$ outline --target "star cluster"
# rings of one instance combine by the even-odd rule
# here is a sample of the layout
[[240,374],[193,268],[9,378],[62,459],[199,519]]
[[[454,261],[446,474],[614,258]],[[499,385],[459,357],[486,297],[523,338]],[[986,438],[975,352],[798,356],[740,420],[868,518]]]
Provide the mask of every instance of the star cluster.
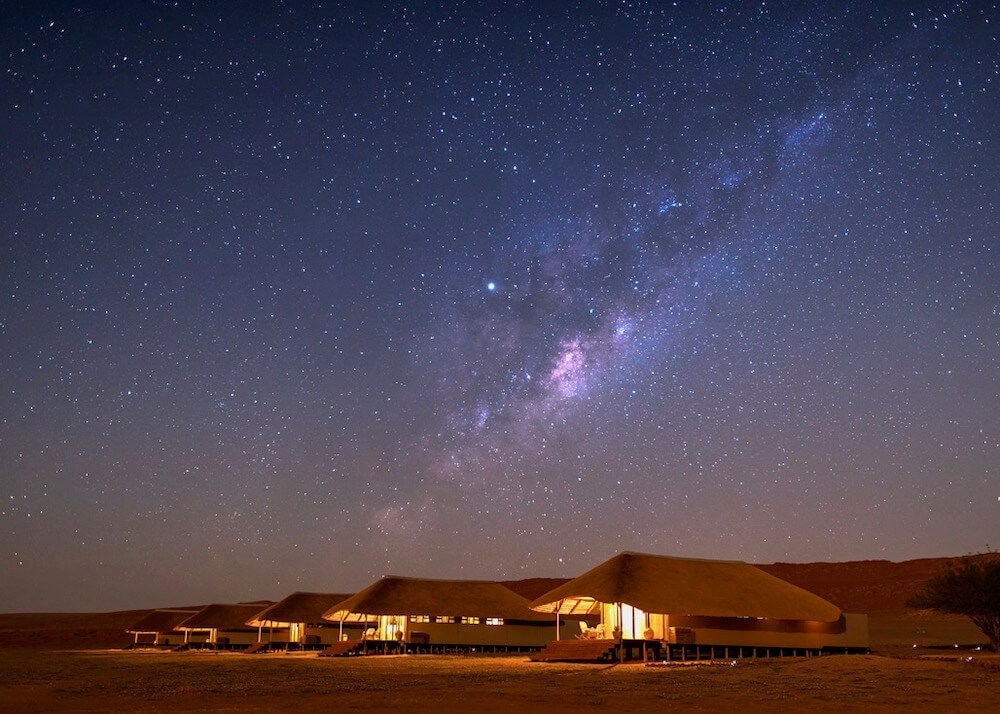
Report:
[[282,596],[293,590],[350,590],[389,572],[442,577],[573,576],[621,549],[756,561],[923,557],[983,550],[1000,544],[1000,232],[998,228],[998,14],[988,3],[873,4],[589,3],[573,8],[533,3],[413,6],[323,3],[245,7],[184,2],[22,7],[3,22],[0,253],[0,610],[106,609]]

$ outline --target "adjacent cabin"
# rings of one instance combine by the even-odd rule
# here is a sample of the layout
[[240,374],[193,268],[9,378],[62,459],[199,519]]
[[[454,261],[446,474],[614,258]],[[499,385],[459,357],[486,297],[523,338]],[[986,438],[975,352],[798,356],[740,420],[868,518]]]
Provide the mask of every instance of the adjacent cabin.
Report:
[[130,648],[143,647],[171,646],[185,643],[187,633],[178,629],[179,624],[199,611],[191,609],[158,609],[150,612],[125,631],[134,635],[134,641]]
[[247,625],[247,621],[252,619],[266,607],[273,605],[272,600],[259,602],[232,604],[210,604],[179,624],[176,629],[185,632],[189,642],[194,646],[201,646],[213,649],[245,649],[255,644],[260,634],[258,628]]
[[332,607],[323,616],[341,628],[356,622],[364,626],[363,644],[354,651],[411,652],[486,651],[528,651],[538,649],[555,637],[556,618],[530,609],[528,600],[502,584],[492,581],[440,580],[390,576],[380,580],[353,596]]
[[246,622],[247,626],[258,628],[258,641],[267,643],[270,649],[321,649],[343,639],[360,640],[364,630],[362,623],[347,623],[343,629],[323,618],[323,614],[335,605],[350,597],[351,593],[326,593],[296,592],[263,610]]
[[581,640],[598,640],[607,644],[606,651],[620,658],[645,656],[660,658],[768,656],[774,654],[818,654],[824,652],[867,652],[869,647],[867,615],[844,614],[837,606],[816,595],[743,562],[682,558],[625,552],[535,599],[530,605],[537,612],[597,616],[600,622],[594,627],[582,627],[576,637]]

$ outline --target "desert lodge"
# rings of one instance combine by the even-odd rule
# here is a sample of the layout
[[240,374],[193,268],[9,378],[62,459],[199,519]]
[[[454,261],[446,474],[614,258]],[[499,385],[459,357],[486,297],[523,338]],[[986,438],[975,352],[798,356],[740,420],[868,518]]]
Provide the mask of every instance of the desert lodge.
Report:
[[198,609],[154,610],[128,630],[134,637],[133,647],[184,649],[239,650],[249,653],[316,650],[322,656],[385,654],[528,652],[532,659],[544,661],[590,661],[638,659],[674,660],[813,655],[869,651],[867,615],[845,613],[826,600],[747,563],[674,557],[624,552],[573,579],[532,579],[510,582],[384,577],[357,593],[294,593],[280,601],[212,605]]

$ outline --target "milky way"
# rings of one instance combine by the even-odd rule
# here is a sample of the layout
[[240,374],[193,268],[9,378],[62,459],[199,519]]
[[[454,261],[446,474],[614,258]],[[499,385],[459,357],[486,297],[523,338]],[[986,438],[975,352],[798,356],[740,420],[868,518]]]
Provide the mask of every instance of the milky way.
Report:
[[4,22],[2,225],[0,333],[0,610],[106,609],[282,597],[292,590],[349,591],[387,573],[444,577],[574,576],[621,549],[760,562],[922,557],[980,551],[1000,544],[1000,264],[997,213],[997,12],[984,2],[846,8],[841,4],[588,4],[576,9],[515,4],[446,8],[323,4],[243,10],[182,3],[20,10]]

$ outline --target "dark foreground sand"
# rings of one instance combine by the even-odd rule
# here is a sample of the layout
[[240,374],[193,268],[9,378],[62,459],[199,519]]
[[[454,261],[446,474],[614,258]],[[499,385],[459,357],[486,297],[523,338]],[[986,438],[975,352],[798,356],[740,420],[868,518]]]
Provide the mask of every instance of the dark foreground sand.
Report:
[[601,711],[635,712],[692,711],[1000,711],[1000,657],[964,651],[935,657],[843,656],[748,661],[731,665],[652,667],[635,664],[609,666],[529,663],[525,657],[482,657],[411,656],[323,659],[314,656],[190,653],[49,652],[25,650],[0,652],[0,709],[6,712],[88,711],[369,711],[568,712]]

